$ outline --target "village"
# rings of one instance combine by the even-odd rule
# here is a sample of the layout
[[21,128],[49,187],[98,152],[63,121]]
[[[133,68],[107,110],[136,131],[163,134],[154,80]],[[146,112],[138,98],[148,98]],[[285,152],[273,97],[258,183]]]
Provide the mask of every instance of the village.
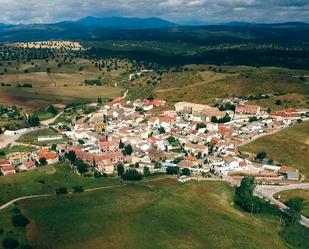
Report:
[[[57,135],[41,136],[36,137],[39,142],[56,142],[50,146],[36,146],[32,152],[17,152],[6,154],[4,159],[0,159],[0,169],[3,176],[14,174],[25,171],[30,171],[36,168],[68,159],[68,154],[73,154],[84,166],[82,170],[76,170],[76,174],[90,173],[108,176],[118,176],[118,166],[122,165],[125,171],[133,169],[142,175],[156,173],[163,174],[167,172],[179,175],[178,181],[184,182],[194,178],[203,179],[212,177],[219,178],[239,179],[244,176],[254,176],[257,182],[269,184],[280,184],[288,181],[297,182],[302,178],[299,170],[288,165],[282,165],[271,160],[262,152],[257,155],[242,154],[237,148],[262,136],[273,133],[307,119],[306,111],[291,109],[269,112],[256,105],[251,105],[239,99],[224,100],[225,105],[235,107],[225,109],[186,102],[179,102],[175,104],[173,109],[168,107],[164,100],[152,98],[142,100],[128,101],[122,98],[117,98],[112,101],[102,105],[93,112],[73,118],[68,125],[61,122],[46,127],[57,132]],[[4,135],[13,136],[16,132],[5,131]],[[65,137],[67,142],[59,144]]]

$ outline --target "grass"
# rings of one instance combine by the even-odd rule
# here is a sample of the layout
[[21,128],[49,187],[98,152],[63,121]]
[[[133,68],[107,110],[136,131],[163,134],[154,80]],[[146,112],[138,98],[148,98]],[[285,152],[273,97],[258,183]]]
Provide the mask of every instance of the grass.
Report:
[[[158,96],[172,103],[185,100],[198,103],[211,104],[217,98],[242,97],[251,95],[255,96],[261,94],[279,93],[284,95],[289,94],[297,94],[302,98],[298,104],[297,100],[289,104],[289,106],[309,107],[306,101],[307,95],[309,95],[309,86],[305,84],[297,78],[293,77],[293,74],[297,74],[297,71],[277,68],[261,68],[243,67],[231,66],[226,69],[225,67],[219,67],[222,69],[222,73],[207,71],[208,70],[200,72],[202,79],[200,82],[184,87],[165,89],[155,89]],[[272,105],[268,106],[267,102],[263,103],[265,108],[272,107],[275,100],[274,99]]]
[[45,129],[47,130],[42,130],[30,132],[20,137],[17,141],[18,142],[26,144],[29,144],[43,146],[47,146],[53,144],[58,144],[67,142],[67,140],[68,139],[64,138],[60,140],[48,141],[38,141],[38,137],[40,136],[57,135],[58,133],[53,130],[49,129]]
[[119,183],[116,179],[110,178],[93,178],[81,177],[72,172],[69,167],[66,163],[60,163],[56,165],[52,165],[41,167],[33,171],[29,172],[22,172],[15,175],[9,176],[4,176],[0,177],[0,204],[3,204],[11,200],[22,196],[39,194],[54,193],[55,189],[59,187],[67,187],[69,190],[75,186],[83,186],[86,188],[97,187]]
[[260,152],[265,151],[268,155],[268,157],[283,164],[294,167],[299,169],[301,173],[306,177],[305,181],[308,182],[309,178],[309,122],[307,121],[285,129],[273,135],[266,136],[256,140],[240,148],[241,152],[242,151],[248,152],[256,154]]
[[27,229],[27,235],[29,242],[33,247],[42,249],[49,248],[73,249],[78,248],[122,248],[162,248],[166,249],[173,248],[205,248],[205,244],[210,248],[287,248],[279,236],[280,226],[273,218],[249,215],[238,210],[233,207],[233,188],[221,182],[206,182],[181,184],[172,179],[165,179],[146,183],[130,184],[121,188],[107,189],[103,191],[62,196],[57,196],[47,199],[26,200],[19,203],[19,207],[22,211],[31,221]]
[[309,190],[303,190],[299,189],[297,190],[291,190],[285,191],[275,194],[275,197],[278,197],[280,194],[280,200],[285,203],[290,200],[296,198],[300,198],[304,199],[304,205],[301,213],[307,217],[309,217]]

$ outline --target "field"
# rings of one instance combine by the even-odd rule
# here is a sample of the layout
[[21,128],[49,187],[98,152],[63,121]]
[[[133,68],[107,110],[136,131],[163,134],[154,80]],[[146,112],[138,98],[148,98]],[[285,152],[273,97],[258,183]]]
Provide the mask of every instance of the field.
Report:
[[[283,106],[277,106],[278,109],[288,107],[294,107],[309,108],[309,86],[294,76],[299,75],[299,71],[277,68],[259,68],[240,66],[222,66],[222,67],[210,65],[198,66],[187,66],[200,75],[200,80],[190,85],[176,87],[172,86],[171,88],[158,86],[155,91],[158,96],[172,103],[185,100],[200,103],[211,104],[218,98],[257,96],[264,94],[271,94],[276,93],[281,96],[279,98],[283,95],[282,100],[286,99],[291,101],[283,101]],[[273,108],[277,98],[271,98],[264,102],[258,103],[267,108]],[[299,97],[295,99],[292,98],[293,93]]]
[[[66,104],[74,102],[94,102],[98,97],[105,98],[111,98],[118,97],[122,89],[115,87],[116,82],[127,77],[127,75],[121,76],[127,71],[120,66],[118,70],[98,70],[91,61],[82,59],[75,59],[70,62],[61,62],[57,59],[57,63],[56,60],[32,60],[31,62],[19,63],[17,61],[5,62],[1,62],[2,68],[7,71],[0,76],[0,83],[8,84],[11,86],[1,86],[0,102],[8,105],[13,104],[32,109],[40,107],[45,107],[51,104]],[[101,79],[102,85],[98,86],[85,85],[85,80],[94,80]],[[31,84],[32,88],[22,87],[17,87],[18,84]]]
[[300,190],[294,190],[284,191],[276,194],[275,197],[278,197],[280,194],[280,200],[285,203],[286,202],[289,200],[296,198],[302,198],[306,201],[304,201],[304,205],[302,211],[303,215],[304,215],[307,217],[309,217],[309,190],[302,190],[298,189]]
[[[157,248],[188,248],[217,248],[288,248],[279,237],[280,227],[278,220],[271,217],[252,216],[239,211],[233,207],[233,189],[221,182],[208,182],[181,184],[171,179],[166,179],[146,183],[130,184],[125,187],[75,195],[53,197],[48,200],[40,199],[19,202],[18,208],[32,221],[26,230],[29,243],[36,248],[44,249],[49,248],[57,249],[94,248]],[[11,213],[7,211],[2,217],[3,221]]]
[[74,173],[69,168],[66,163],[58,163],[60,164],[41,167],[31,172],[19,173],[12,176],[0,177],[0,204],[3,204],[13,199],[26,195],[43,194],[50,193],[54,193],[55,189],[59,187],[66,187],[71,190],[75,186],[83,186],[86,188],[94,187],[117,184],[120,182],[116,179],[110,178],[94,178],[80,177]]
[[305,181],[308,182],[309,180],[309,123],[308,121],[285,129],[273,135],[263,137],[255,141],[240,148],[241,151],[250,152],[256,154],[263,151],[267,152],[268,157],[283,164],[294,167],[299,169],[301,173],[305,176]]

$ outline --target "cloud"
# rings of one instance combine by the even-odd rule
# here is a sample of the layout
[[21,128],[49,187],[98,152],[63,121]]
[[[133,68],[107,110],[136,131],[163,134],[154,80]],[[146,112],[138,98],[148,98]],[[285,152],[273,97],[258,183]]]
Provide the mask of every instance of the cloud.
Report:
[[192,21],[210,23],[219,23],[231,21],[270,22],[277,22],[298,21],[309,22],[309,0],[199,0],[102,0],[5,0],[0,0],[1,9],[0,22],[9,23],[48,23],[67,20],[75,20],[87,16],[116,16],[145,17],[156,16],[180,23],[185,23]]

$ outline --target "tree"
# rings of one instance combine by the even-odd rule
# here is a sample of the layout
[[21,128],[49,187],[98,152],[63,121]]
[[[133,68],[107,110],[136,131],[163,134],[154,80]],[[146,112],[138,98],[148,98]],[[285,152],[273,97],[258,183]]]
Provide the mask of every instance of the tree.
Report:
[[3,248],[6,249],[14,249],[18,247],[19,246],[19,242],[16,239],[12,238],[5,238],[2,242]]
[[178,175],[179,173],[179,167],[175,166],[176,167],[167,167],[166,169],[166,173],[170,175]]
[[124,166],[122,164],[118,164],[117,166],[117,170],[118,176],[122,177],[123,176],[125,169],[124,171]]
[[77,157],[76,159],[76,153],[73,151],[69,151],[67,155],[67,158],[70,162],[72,164],[76,161]]
[[39,162],[40,166],[44,166],[47,165],[47,161],[46,158],[43,157],[39,159]]
[[122,141],[121,139],[119,143],[119,148],[122,149],[126,146],[125,145]]
[[256,159],[261,160],[259,161],[263,161],[267,156],[267,153],[265,152],[259,152],[256,157]]
[[30,222],[27,217],[26,217],[22,214],[15,214],[14,216],[13,214],[12,220],[12,224],[16,227],[26,227]]
[[54,151],[58,150],[57,149],[57,145],[56,144],[52,144],[51,146],[51,150]]
[[141,180],[143,176],[135,169],[131,169],[127,170],[123,175],[122,178],[123,180],[132,181]]
[[189,169],[188,168],[184,168],[183,170],[182,168],[182,175],[184,175],[189,176],[191,173]]
[[278,105],[282,105],[282,101],[278,99],[279,100],[276,100],[275,104]]
[[97,102],[98,105],[102,105],[102,98],[100,97],[98,97]]
[[65,187],[60,187],[55,190],[55,191],[57,195],[62,194],[67,194],[68,192],[67,188]]
[[84,174],[84,173],[88,172],[88,165],[81,160],[77,160],[73,163],[77,170],[80,174]]
[[133,153],[133,149],[131,145],[129,144],[125,146],[124,149],[125,155],[131,155]]
[[212,116],[211,118],[211,122],[216,123],[217,123],[218,120],[216,116]]
[[160,127],[158,130],[160,134],[163,134],[167,132],[165,130],[164,127]]
[[52,105],[47,108],[47,112],[52,113],[50,114],[56,115],[58,112],[58,110]]
[[143,170],[143,173],[145,177],[149,176],[150,174],[150,172],[149,167],[145,166]]
[[77,186],[73,187],[73,189],[75,193],[79,193],[84,192],[84,187],[82,186]]

